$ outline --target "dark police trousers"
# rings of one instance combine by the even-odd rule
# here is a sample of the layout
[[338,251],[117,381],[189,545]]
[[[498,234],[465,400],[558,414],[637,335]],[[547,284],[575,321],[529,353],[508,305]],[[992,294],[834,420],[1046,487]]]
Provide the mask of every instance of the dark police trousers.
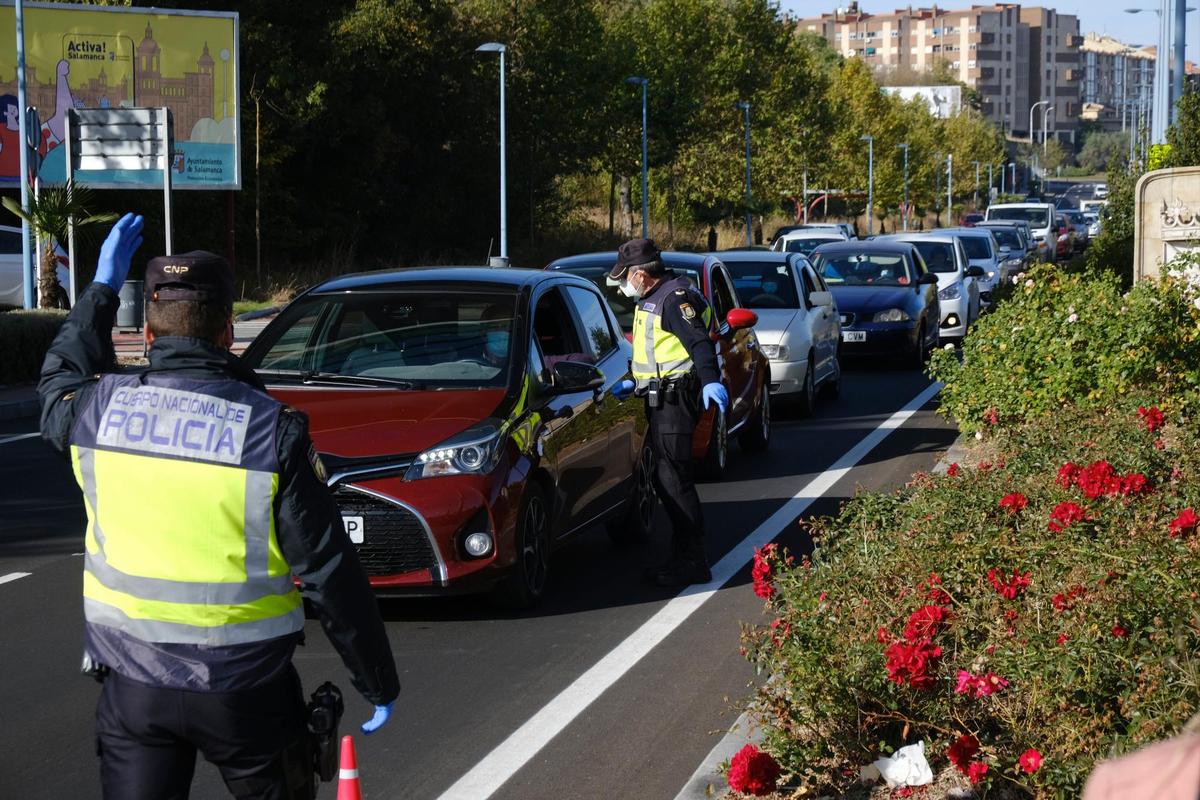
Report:
[[703,515],[694,480],[694,463],[692,457],[692,442],[700,411],[699,383],[693,373],[677,383],[676,402],[663,401],[661,408],[649,408],[649,433],[655,457],[655,487],[672,526],[672,554],[674,559],[707,566],[708,562],[705,548]]
[[100,757],[103,795],[108,800],[187,800],[198,751],[219,770],[229,791],[240,800],[313,800],[316,780],[308,753],[305,706],[299,677],[291,665],[265,685],[237,692],[201,692],[149,686],[112,673],[106,678],[97,709],[97,750]]

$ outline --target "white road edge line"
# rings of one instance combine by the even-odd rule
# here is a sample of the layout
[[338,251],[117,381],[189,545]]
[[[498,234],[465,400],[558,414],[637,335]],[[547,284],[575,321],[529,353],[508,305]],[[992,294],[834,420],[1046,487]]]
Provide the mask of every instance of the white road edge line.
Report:
[[710,797],[723,796],[728,788],[728,783],[725,777],[719,773],[719,768],[722,763],[729,760],[747,744],[760,745],[762,738],[762,730],[755,726],[748,712],[743,712],[723,737],[713,748],[677,795],[675,800],[703,800]]
[[11,582],[30,575],[33,573],[25,572],[15,572],[1,576],[0,577],[0,584]]
[[30,433],[20,434],[2,437],[0,437],[0,445],[40,436],[40,432],[35,431]]
[[942,384],[934,383],[882,423],[824,472],[818,475],[731,550],[712,569],[712,580],[706,584],[687,587],[617,646],[562,691],[439,796],[439,800],[479,800],[490,797],[600,696],[707,601],[752,558],[754,549],[768,543],[827,492],[878,445],[940,391]]

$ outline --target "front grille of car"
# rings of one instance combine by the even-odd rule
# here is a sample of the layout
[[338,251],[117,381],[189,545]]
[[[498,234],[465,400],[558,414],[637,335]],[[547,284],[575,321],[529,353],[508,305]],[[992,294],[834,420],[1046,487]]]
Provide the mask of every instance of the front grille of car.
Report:
[[852,326],[856,318],[856,314],[847,312],[849,313],[840,313],[840,319],[841,325],[844,327]]
[[367,575],[390,575],[427,569],[436,573],[437,559],[423,525],[416,515],[408,509],[385,500],[347,487],[341,487],[333,495],[343,515],[363,517],[364,542],[356,546],[359,558]]

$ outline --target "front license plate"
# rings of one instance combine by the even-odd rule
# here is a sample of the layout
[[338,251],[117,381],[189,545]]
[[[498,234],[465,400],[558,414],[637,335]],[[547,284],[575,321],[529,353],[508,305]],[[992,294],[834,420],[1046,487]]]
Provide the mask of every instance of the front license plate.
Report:
[[866,331],[842,331],[842,341],[847,342],[866,342]]
[[364,522],[362,516],[343,516],[342,519],[345,530],[352,543],[358,544],[362,544],[364,540]]

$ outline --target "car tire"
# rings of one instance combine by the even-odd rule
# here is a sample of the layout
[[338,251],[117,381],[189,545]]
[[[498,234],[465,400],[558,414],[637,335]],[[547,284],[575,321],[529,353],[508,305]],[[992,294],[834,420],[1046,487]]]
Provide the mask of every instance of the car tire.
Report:
[[770,440],[772,420],[771,415],[771,403],[769,387],[765,384],[762,388],[762,397],[759,409],[739,434],[739,443],[742,448],[750,452],[761,452],[768,449]]
[[816,403],[816,394],[814,374],[814,357],[812,351],[808,355],[808,360],[803,385],[796,397],[796,408],[800,416],[810,416],[814,411]]
[[718,409],[715,413],[707,449],[703,458],[700,463],[700,473],[703,478],[716,481],[723,479],[727,468],[728,450],[727,422],[725,413]]
[[631,500],[625,512],[607,524],[607,531],[610,538],[615,544],[624,545],[640,543],[647,540],[652,530],[658,503],[653,477],[654,465],[654,452],[648,440],[643,445],[638,464],[632,477]]
[[549,564],[551,540],[550,531],[550,510],[543,489],[536,483],[531,481],[526,484],[519,508],[514,540],[516,559],[509,572],[497,587],[497,598],[505,607],[521,610],[533,607],[544,597]]
[[923,324],[918,328],[917,342],[916,346],[911,357],[912,367],[918,370],[924,370],[929,354],[929,350],[927,346],[925,329]]

